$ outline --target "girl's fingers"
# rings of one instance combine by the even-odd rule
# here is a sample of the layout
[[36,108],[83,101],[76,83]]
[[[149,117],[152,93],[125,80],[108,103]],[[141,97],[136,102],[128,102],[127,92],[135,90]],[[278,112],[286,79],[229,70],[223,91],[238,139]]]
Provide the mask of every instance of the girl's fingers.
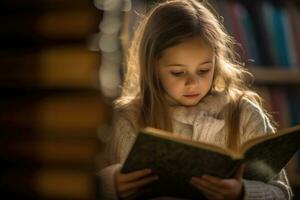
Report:
[[243,163],[236,172],[234,176],[235,179],[241,180],[242,179],[245,167],[245,166]]
[[191,181],[192,185],[197,185],[201,187],[201,188],[205,188],[205,189],[215,193],[219,193],[224,192],[223,186],[218,186],[220,185],[216,184],[217,180],[215,180],[212,182],[209,181],[203,178],[199,179],[201,178],[193,177]]
[[237,181],[241,181],[241,179],[234,179],[236,178],[230,179],[221,179],[216,177],[205,175],[201,177],[201,179],[206,182],[207,182],[212,185],[213,185],[223,191],[229,190],[233,188],[234,187],[236,186],[234,185]]
[[228,183],[222,179],[216,177],[205,175],[204,174],[201,178],[206,182],[208,182],[208,184],[214,185],[216,187],[221,188],[228,189],[229,187]]
[[205,180],[198,178],[192,178],[191,184],[192,183],[193,185],[197,185],[201,187],[209,189],[213,192],[220,192],[220,190],[217,185],[214,184]]
[[132,182],[125,184],[122,186],[121,185],[120,191],[125,191],[141,187],[158,179],[158,176],[151,176],[149,177],[148,177],[141,179],[137,181]]
[[120,174],[118,182],[119,181],[120,183],[124,182],[128,182],[133,181],[147,175],[151,174],[152,170],[150,169],[142,169],[144,170],[140,170],[125,174]]

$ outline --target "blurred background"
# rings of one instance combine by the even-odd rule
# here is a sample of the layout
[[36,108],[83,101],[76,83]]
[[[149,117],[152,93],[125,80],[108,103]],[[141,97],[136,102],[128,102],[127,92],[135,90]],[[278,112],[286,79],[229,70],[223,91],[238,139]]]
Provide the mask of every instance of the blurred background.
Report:
[[96,155],[101,147],[98,138],[98,129],[109,120],[109,100],[104,99],[99,87],[98,73],[101,61],[101,53],[91,45],[97,36],[103,11],[96,8],[93,1],[87,0],[30,0],[26,1],[18,0],[0,0],[0,85],[1,89],[0,108],[0,183],[1,199],[95,199],[97,183],[95,177],[96,168],[95,161]]
[[[96,174],[101,164],[101,153],[105,147],[104,134],[109,133],[111,121],[112,101],[119,95],[123,69],[123,56],[128,48],[135,27],[140,18],[138,14],[144,14],[157,0],[44,0],[0,0],[0,7],[0,131],[0,185],[1,199],[97,199],[98,195]],[[282,1],[278,0],[208,0],[219,14],[228,31],[242,46],[237,48],[241,56],[246,62],[246,66],[255,76],[253,87],[265,98],[265,106],[277,122],[280,129],[300,123],[300,70],[300,2],[295,0]],[[288,163],[287,170],[290,181],[296,195],[296,199],[300,199],[300,152]]]

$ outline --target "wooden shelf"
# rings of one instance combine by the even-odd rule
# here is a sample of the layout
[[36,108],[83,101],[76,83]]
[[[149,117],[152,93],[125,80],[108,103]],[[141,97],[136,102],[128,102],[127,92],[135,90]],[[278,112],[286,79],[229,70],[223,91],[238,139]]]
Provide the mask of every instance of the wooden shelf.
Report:
[[300,70],[294,70],[290,69],[290,70],[285,69],[281,69],[273,67],[272,68],[258,67],[249,67],[249,71],[253,74],[255,78],[255,82],[259,84],[300,84]]

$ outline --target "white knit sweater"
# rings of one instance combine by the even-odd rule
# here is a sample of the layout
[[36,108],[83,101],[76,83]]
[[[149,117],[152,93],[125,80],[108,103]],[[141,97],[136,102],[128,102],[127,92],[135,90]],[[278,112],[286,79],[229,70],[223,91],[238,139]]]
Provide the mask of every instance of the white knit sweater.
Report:
[[[189,138],[196,141],[203,141],[219,145],[224,147],[226,144],[225,123],[220,114],[227,103],[226,99],[223,93],[215,93],[208,95],[200,101],[198,105],[193,107],[175,106],[171,107],[174,132],[183,137]],[[118,112],[116,116],[113,134],[107,132],[107,139],[108,143],[105,153],[102,158],[104,168],[99,172],[100,184],[100,191],[101,199],[110,200],[118,199],[115,189],[114,178],[116,171],[120,169],[136,137],[137,125],[137,106],[131,105],[124,111]],[[245,199],[253,200],[264,199],[268,200],[275,199],[292,199],[292,192],[290,187],[284,169],[272,180],[268,184],[257,181],[243,180],[245,191]],[[269,122],[257,107],[249,101],[244,100],[242,104],[240,123],[241,143],[265,133],[274,131]]]

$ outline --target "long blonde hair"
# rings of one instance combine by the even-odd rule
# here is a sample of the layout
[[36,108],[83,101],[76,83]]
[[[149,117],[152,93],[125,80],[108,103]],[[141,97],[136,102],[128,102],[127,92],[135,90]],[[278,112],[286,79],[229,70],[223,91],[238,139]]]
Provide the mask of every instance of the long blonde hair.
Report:
[[164,98],[164,91],[158,77],[156,62],[160,55],[164,50],[181,42],[186,39],[201,35],[214,49],[216,57],[216,62],[214,78],[212,85],[211,92],[218,91],[223,91],[227,94],[229,103],[226,109],[225,118],[228,129],[228,136],[227,143],[229,148],[236,149],[239,143],[239,115],[240,111],[239,107],[242,97],[248,99],[262,109],[261,99],[255,92],[251,92],[248,88],[245,79],[250,73],[243,68],[243,63],[238,55],[234,50],[235,44],[234,39],[226,33],[225,29],[212,8],[207,2],[199,2],[195,0],[170,0],[158,4],[141,20],[133,38],[128,54],[124,82],[121,95],[116,102],[116,107],[123,107],[129,104],[133,100],[137,100],[140,110],[138,118],[139,120],[139,126],[150,126],[170,131],[172,131],[172,125],[166,102]]

